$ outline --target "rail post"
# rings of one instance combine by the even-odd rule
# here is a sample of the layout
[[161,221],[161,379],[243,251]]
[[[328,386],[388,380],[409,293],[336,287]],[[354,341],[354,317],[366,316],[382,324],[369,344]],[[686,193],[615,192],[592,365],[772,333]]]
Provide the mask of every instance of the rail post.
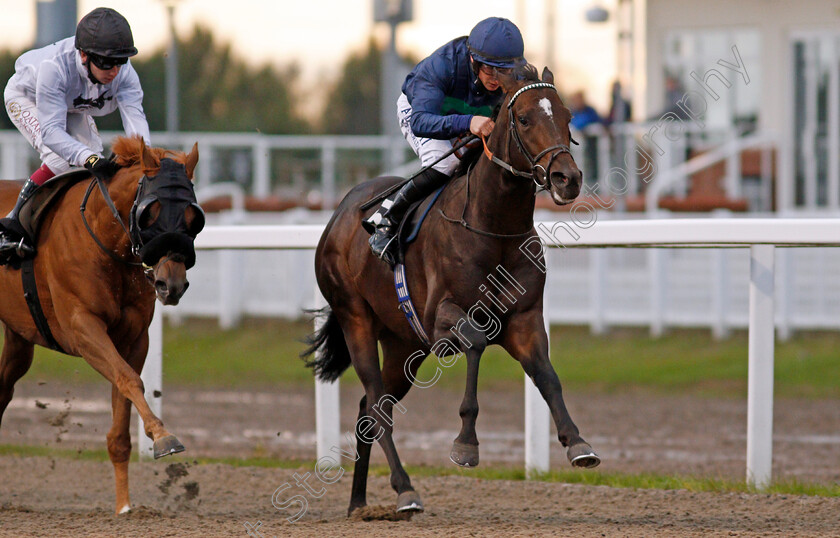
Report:
[[750,289],[749,298],[750,312],[748,346],[748,406],[747,429],[747,482],[760,489],[767,487],[771,481],[772,461],[774,351],[774,298],[775,272],[774,267],[775,249],[774,245],[752,245],[750,249]]
[[[162,357],[163,335],[163,313],[160,305],[156,305],[152,321],[149,327],[149,345],[146,360],[141,375],[144,387],[144,396],[152,412],[160,418],[162,414]],[[138,415],[138,444],[139,456],[141,460],[153,460],[153,441],[145,433],[143,420]]]
[[[316,378],[315,383],[316,415],[316,427],[317,459],[330,455],[330,448],[340,446],[340,399],[339,380],[332,382],[327,382]],[[327,304],[316,283],[314,293],[315,309],[323,308]],[[324,322],[319,316],[315,318],[315,330],[320,329]],[[316,351],[316,355],[320,353]]]

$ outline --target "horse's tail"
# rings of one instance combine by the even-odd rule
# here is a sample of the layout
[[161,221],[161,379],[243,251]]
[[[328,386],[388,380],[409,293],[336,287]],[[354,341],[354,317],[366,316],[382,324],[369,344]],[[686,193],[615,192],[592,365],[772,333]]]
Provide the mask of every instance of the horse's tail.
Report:
[[[325,319],[323,325],[317,330],[305,338],[305,342],[309,347],[299,355],[305,362],[306,366],[312,368],[316,376],[323,381],[335,381],[351,364],[351,359],[344,335],[336,316],[328,306],[323,308],[309,311],[317,318]],[[315,359],[308,359],[312,354]]]

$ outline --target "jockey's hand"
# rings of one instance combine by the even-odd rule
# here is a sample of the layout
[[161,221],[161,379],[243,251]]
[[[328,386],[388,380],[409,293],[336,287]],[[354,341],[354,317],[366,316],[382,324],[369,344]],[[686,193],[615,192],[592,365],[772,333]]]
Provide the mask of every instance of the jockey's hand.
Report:
[[94,154],[85,161],[84,166],[87,169],[96,177],[103,180],[108,180],[121,168],[113,161],[98,156]]
[[493,120],[487,117],[481,116],[473,116],[470,122],[470,132],[478,136],[482,136],[486,137],[490,135],[493,129],[495,124]]

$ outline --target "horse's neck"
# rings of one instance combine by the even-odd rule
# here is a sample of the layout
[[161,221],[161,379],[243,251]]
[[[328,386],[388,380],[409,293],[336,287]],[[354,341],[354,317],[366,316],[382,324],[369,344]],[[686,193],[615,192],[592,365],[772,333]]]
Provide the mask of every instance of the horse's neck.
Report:
[[[503,235],[517,234],[528,230],[532,224],[535,205],[535,190],[533,181],[527,178],[514,176],[482,155],[469,176],[469,205],[467,210],[468,222],[474,226],[489,232]],[[503,160],[510,162],[504,143],[499,143],[495,154]],[[507,141],[507,132],[494,134],[503,134],[497,140]]]

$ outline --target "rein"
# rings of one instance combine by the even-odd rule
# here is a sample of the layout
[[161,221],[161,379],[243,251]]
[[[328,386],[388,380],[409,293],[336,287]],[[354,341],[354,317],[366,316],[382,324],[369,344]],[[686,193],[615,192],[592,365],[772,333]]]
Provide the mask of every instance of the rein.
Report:
[[94,176],[87,189],[80,206],[80,211],[82,220],[88,232],[98,246],[110,257],[115,261],[133,266],[142,266],[147,277],[152,268],[139,262],[135,262],[119,257],[111,250],[104,245],[96,235],[89,224],[85,215],[86,205],[95,185],[97,186],[102,194],[105,201],[116,221],[118,222],[131,243],[132,247],[132,253],[136,252],[136,246],[129,232],[105,186],[102,179]]

